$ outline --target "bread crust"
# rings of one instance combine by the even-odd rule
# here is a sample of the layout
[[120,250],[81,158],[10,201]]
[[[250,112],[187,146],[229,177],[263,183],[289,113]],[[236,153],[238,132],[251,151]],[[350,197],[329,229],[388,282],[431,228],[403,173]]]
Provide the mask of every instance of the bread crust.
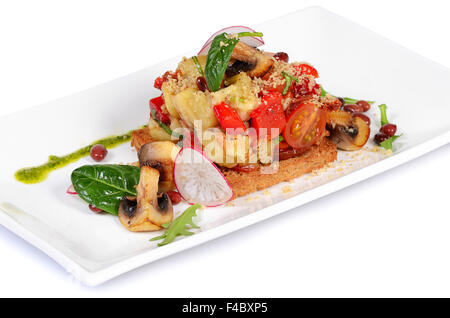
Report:
[[325,137],[319,144],[312,146],[309,150],[299,156],[285,160],[281,160],[277,171],[272,174],[261,174],[259,169],[249,172],[240,172],[224,168],[223,173],[233,190],[235,197],[245,196],[256,191],[262,190],[282,182],[290,181],[314,170],[319,169],[331,162],[337,159],[337,147]]
[[[261,174],[260,169],[249,172],[241,172],[225,168],[221,169],[228,182],[233,190],[235,197],[244,196],[253,192],[265,189],[279,183],[289,181],[317,169],[321,168],[327,164],[337,159],[337,146],[326,138],[322,138],[319,144],[313,146],[307,151],[299,156],[285,160],[279,162],[278,170],[274,173],[270,174]],[[147,128],[133,131],[132,135],[131,146],[139,150],[141,146],[152,141]]]
[[150,135],[148,127],[144,127],[144,128],[136,130],[132,132],[131,142],[131,146],[135,148],[137,151],[144,145],[153,141]]

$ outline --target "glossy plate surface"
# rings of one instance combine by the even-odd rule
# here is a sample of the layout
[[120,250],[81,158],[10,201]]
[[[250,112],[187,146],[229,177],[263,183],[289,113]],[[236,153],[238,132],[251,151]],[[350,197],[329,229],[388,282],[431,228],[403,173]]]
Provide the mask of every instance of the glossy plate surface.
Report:
[[[159,93],[152,88],[154,78],[169,69],[175,69],[180,57],[159,64],[82,92],[0,119],[0,133],[5,137],[0,142],[1,149],[7,150],[2,156],[0,168],[0,223],[42,250],[85,284],[96,285],[142,265],[213,239],[281,213],[397,166],[450,142],[450,94],[429,94],[429,92],[447,91],[450,80],[450,70],[424,58],[366,29],[323,9],[314,7],[291,14],[254,27],[264,33],[265,51],[288,51],[292,61],[307,61],[319,68],[320,82],[330,92],[339,95],[371,99],[388,104],[389,119],[397,124],[403,136],[396,142],[393,155],[373,151],[371,143],[362,151],[351,153],[339,153],[339,161],[327,169],[234,201],[227,206],[200,211],[198,221],[202,230],[195,235],[159,248],[148,239],[160,233],[130,233],[123,228],[116,217],[93,214],[79,198],[66,194],[72,170],[82,165],[94,163],[89,157],[52,173],[45,182],[35,185],[25,185],[16,181],[13,176],[16,169],[45,162],[49,154],[62,155],[104,136],[123,133],[144,124],[148,115],[148,100]],[[126,144],[110,151],[106,163],[124,163],[136,161],[136,153]],[[374,107],[369,113],[372,118],[372,131],[378,130],[379,111]],[[299,42],[294,42],[286,30],[295,30]],[[179,205],[177,212],[187,206]]]

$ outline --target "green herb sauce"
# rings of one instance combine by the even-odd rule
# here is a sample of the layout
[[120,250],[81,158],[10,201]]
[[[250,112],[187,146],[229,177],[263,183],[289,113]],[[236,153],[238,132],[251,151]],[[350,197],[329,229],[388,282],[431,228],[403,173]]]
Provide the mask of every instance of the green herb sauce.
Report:
[[48,176],[50,172],[68,165],[90,154],[91,147],[97,144],[101,144],[108,148],[113,148],[131,140],[131,135],[134,130],[122,135],[106,137],[93,142],[88,145],[69,154],[60,157],[51,154],[47,162],[39,166],[25,168],[18,170],[15,174],[15,178],[22,183],[33,184],[44,181]]

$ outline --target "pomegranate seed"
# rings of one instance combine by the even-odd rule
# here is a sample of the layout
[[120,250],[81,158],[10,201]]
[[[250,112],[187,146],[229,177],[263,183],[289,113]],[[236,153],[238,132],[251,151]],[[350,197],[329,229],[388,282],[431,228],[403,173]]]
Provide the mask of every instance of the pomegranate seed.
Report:
[[380,128],[380,132],[390,137],[394,136],[397,130],[397,126],[394,124],[389,123],[384,125]]
[[362,119],[369,127],[371,122],[371,121],[369,117],[362,113],[353,113],[352,116],[354,117],[358,117]]
[[377,133],[374,137],[375,142],[379,145],[380,144],[384,141],[389,138],[388,136],[383,133]]
[[356,105],[358,105],[362,107],[363,107],[363,112],[368,112],[366,111],[370,110],[371,106],[367,101],[361,100],[357,102]]
[[91,148],[90,153],[91,158],[95,160],[96,161],[102,161],[106,156],[108,152],[105,146],[101,144],[96,144],[98,145],[95,145]]
[[288,63],[289,59],[289,57],[287,53],[283,52],[279,52],[277,53],[273,55],[275,56],[273,56],[276,60],[281,61]]
[[363,111],[363,107],[359,105],[353,104],[349,104],[351,105],[345,105],[343,108],[344,111],[352,113],[362,113]]
[[206,80],[204,77],[201,76],[197,78],[196,81],[197,86],[200,91],[205,92],[208,88]]
[[[299,83],[293,82],[291,88],[292,86],[292,92],[294,97],[297,98],[301,96],[310,95],[308,94],[315,93],[317,89],[316,87],[316,83],[310,90],[310,79],[308,78],[303,78]],[[319,89],[320,91],[320,87],[319,85]]]
[[181,196],[178,192],[174,191],[168,191],[166,192],[172,202],[173,205],[175,205],[181,202]]
[[96,207],[92,205],[89,205],[89,209],[95,213],[102,213],[103,211],[103,210]]

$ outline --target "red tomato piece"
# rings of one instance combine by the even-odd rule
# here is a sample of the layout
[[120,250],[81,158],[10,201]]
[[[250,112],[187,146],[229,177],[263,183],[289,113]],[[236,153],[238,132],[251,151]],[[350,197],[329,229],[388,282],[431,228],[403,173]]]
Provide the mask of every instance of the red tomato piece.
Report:
[[[311,95],[320,95],[321,93],[321,89],[319,84],[315,83],[316,82],[311,83],[312,79],[308,78],[301,78],[299,82],[300,83],[293,82],[291,88],[294,98],[297,98],[302,96]],[[313,85],[310,84],[315,84]]]
[[162,89],[162,86],[164,82],[164,78],[162,77],[157,77],[154,82],[154,87],[160,90]]
[[326,123],[326,112],[322,109],[318,108],[315,104],[306,101],[299,104],[297,108],[290,113],[283,136],[287,143],[292,147],[296,149],[303,149],[312,146],[322,135],[324,131]]
[[160,90],[162,89],[162,86],[164,82],[166,82],[169,78],[177,78],[181,72],[182,71],[178,70],[174,73],[169,72],[171,71],[167,71],[161,76],[156,78],[154,82],[154,87]]
[[151,113],[154,109],[155,110],[156,116],[157,119],[163,123],[169,126],[171,122],[170,117],[167,113],[165,113],[162,107],[165,102],[162,94],[161,96],[154,98],[149,101],[150,109]]
[[213,107],[214,112],[221,126],[224,130],[231,129],[242,129],[244,132],[246,129],[246,127],[236,111],[224,102],[221,103]]
[[[284,111],[281,102],[283,97],[281,93],[277,91],[272,91],[262,97],[261,100],[262,101],[261,105],[250,114],[250,123],[251,127],[255,128],[259,137],[264,132],[259,129],[267,129],[267,135],[272,139],[276,137],[283,132],[286,125],[286,120]],[[273,135],[270,128],[278,128],[278,134]]]
[[297,76],[304,75],[311,75],[318,79],[319,75],[316,69],[312,66],[308,64],[303,63],[303,64],[294,65],[294,67],[297,71]]

